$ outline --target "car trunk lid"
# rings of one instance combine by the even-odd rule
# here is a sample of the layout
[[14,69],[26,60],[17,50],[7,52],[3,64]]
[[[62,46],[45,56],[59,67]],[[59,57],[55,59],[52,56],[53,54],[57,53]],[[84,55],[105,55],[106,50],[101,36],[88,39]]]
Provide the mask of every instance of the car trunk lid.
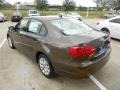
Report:
[[87,45],[94,46],[96,50],[95,51],[94,56],[96,56],[100,55],[105,52],[108,48],[110,42],[109,41],[109,35],[106,34],[98,31],[89,31],[91,32],[82,33],[78,35],[74,35],[66,37],[72,42],[71,46],[75,46],[73,45],[77,46],[76,45],[82,46]]

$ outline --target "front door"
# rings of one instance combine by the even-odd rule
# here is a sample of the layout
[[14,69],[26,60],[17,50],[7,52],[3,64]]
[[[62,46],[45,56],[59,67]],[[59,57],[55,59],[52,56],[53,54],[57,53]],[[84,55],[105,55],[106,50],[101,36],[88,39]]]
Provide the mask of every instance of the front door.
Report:
[[19,33],[21,37],[20,36],[21,41],[20,39],[21,46],[24,50],[27,55],[28,53],[31,57],[35,57],[36,53],[37,53],[38,49],[42,49],[42,46],[45,41],[44,36],[46,33],[47,32],[45,28],[44,27],[44,26],[39,20],[31,19],[28,25],[27,26],[27,30],[25,31],[19,31]]
[[120,40],[120,18],[115,18],[117,19],[110,20],[110,30],[112,37],[119,38]]

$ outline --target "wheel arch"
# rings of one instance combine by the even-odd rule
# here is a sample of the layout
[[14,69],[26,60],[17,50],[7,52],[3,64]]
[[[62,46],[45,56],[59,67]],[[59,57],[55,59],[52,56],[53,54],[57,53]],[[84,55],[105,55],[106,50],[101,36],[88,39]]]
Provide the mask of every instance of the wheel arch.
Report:
[[36,54],[36,60],[37,64],[38,62],[39,55],[43,54],[44,55],[48,58],[49,63],[50,63],[52,68],[54,71],[55,72],[54,64],[53,66],[51,59],[47,56],[49,55],[47,55],[43,52],[42,51],[38,51]]
[[100,30],[102,31],[106,31],[110,33],[109,29],[105,27],[104,27]]
[[50,63],[52,64],[51,59],[47,56],[49,55],[47,55],[43,52],[42,51],[38,51],[36,54],[36,60],[38,64],[38,61],[39,55],[43,54],[44,55],[48,58]]

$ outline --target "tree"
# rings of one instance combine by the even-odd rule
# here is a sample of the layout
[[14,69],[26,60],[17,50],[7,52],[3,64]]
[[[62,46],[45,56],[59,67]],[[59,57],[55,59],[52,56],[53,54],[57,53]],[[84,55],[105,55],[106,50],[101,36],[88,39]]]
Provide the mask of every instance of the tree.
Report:
[[4,7],[5,9],[9,9],[13,7],[12,6],[10,3],[6,2],[5,4],[4,2]]
[[75,10],[76,5],[74,1],[72,0],[64,0],[63,3],[64,10],[68,12],[68,11]]
[[36,6],[37,9],[42,11],[43,14],[43,11],[47,9],[48,4],[47,0],[35,0]]
[[0,0],[0,9],[3,9],[4,8],[4,4],[5,0]]
[[93,1],[97,4],[96,5],[98,11],[100,4],[100,0],[95,0]]
[[86,7],[80,6],[79,5],[78,10],[83,11],[87,11],[88,8]]
[[101,8],[104,9],[115,9],[117,13],[118,10],[120,10],[120,0],[94,0],[95,4],[96,2],[97,9]]
[[0,0],[0,3],[4,3],[6,1],[4,0]]
[[106,9],[110,8],[113,1],[114,0],[94,0],[95,4],[96,2],[97,9],[102,8],[102,9]]
[[113,7],[116,11],[116,13],[119,9],[120,11],[120,0],[113,0],[113,4],[112,2],[113,6],[112,4]]

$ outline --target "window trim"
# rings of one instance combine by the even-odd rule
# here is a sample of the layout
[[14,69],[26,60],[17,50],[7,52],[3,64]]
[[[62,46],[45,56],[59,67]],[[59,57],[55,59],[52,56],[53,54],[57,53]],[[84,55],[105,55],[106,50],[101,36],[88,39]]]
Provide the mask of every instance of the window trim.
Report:
[[[48,31],[43,23],[42,26],[40,30],[39,35],[43,37],[46,37],[48,33]],[[46,31],[45,35],[40,35],[40,33],[42,29],[42,27],[44,27]]]
[[120,21],[119,23],[117,22],[113,22],[113,20],[115,20],[120,19],[120,18],[116,18],[109,21],[111,23],[120,24]]

